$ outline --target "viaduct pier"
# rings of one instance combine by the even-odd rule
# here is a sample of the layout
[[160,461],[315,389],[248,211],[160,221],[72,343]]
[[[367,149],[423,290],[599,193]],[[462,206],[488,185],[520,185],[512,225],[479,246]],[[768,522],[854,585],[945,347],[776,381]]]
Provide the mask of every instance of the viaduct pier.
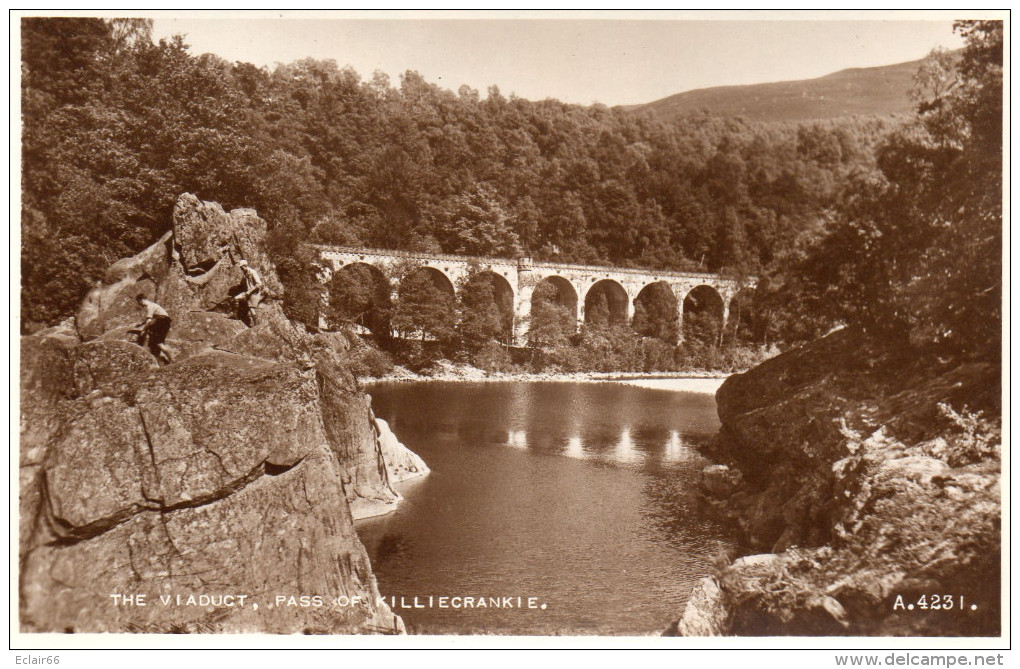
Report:
[[612,320],[629,322],[634,316],[635,306],[648,291],[667,289],[676,300],[678,321],[682,324],[685,312],[709,313],[724,324],[729,320],[730,307],[740,290],[747,287],[734,280],[709,273],[668,271],[534,261],[528,258],[493,258],[347,247],[319,246],[318,251],[327,272],[326,281],[334,273],[357,264],[365,265],[390,284],[394,296],[399,290],[397,279],[391,279],[396,268],[410,265],[430,274],[436,284],[455,296],[459,283],[473,271],[489,274],[497,294],[512,310],[514,343],[525,343],[534,290],[541,284],[548,283],[556,290],[558,303],[575,314],[578,325],[585,322],[587,313],[597,295],[605,295]]

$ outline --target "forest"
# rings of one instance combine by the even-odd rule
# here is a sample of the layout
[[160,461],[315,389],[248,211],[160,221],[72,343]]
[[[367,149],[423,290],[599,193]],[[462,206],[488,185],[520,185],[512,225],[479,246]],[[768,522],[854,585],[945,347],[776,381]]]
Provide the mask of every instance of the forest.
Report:
[[[167,229],[175,198],[186,191],[229,208],[253,207],[268,221],[288,315],[312,328],[319,327],[321,287],[311,244],[330,244],[721,273],[738,281],[757,276],[752,302],[728,333],[694,323],[681,339],[669,319],[644,313],[631,324],[597,323],[578,332],[560,320],[554,299],[532,328],[528,364],[572,368],[679,369],[698,361],[711,366],[740,366],[746,351],[797,344],[844,323],[900,337],[914,347],[998,355],[1001,341],[1002,135],[1002,22],[958,22],[967,45],[959,59],[934,50],[915,77],[917,114],[911,117],[854,117],[812,122],[764,124],[702,113],[669,121],[628,110],[504,96],[498,88],[446,90],[408,70],[395,83],[378,71],[369,78],[331,61],[306,60],[265,68],[190,51],[183,35],[155,43],[145,19],[25,18],[22,22],[22,332],[66,319],[109,264],[146,247]],[[402,356],[460,355],[489,368],[510,364],[493,290],[479,281],[420,323],[430,286],[413,286],[383,315],[370,297],[376,289],[362,276],[363,286],[330,284],[329,321],[373,331],[376,345]],[[430,329],[427,345],[408,352],[392,342],[392,332]],[[382,335],[364,320],[393,319]]]

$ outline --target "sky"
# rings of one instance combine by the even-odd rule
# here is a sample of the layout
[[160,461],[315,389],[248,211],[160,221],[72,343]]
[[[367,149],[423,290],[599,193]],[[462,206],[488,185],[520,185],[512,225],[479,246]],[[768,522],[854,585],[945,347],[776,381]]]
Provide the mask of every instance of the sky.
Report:
[[823,13],[778,15],[738,13],[602,13],[566,14],[559,18],[494,18],[492,13],[408,19],[406,14],[348,14],[235,13],[228,16],[196,13],[156,16],[154,32],[156,39],[183,32],[194,54],[212,52],[226,59],[270,66],[307,57],[335,60],[341,66],[350,65],[366,80],[378,69],[388,74],[396,86],[403,71],[416,70],[428,81],[455,91],[464,83],[483,94],[493,84],[504,94],[531,99],[556,98],[569,103],[640,104],[695,88],[813,78],[847,68],[885,65],[922,58],[934,47],[959,48],[963,43],[952,31],[952,15],[890,12],[878,20],[865,20],[865,15]]

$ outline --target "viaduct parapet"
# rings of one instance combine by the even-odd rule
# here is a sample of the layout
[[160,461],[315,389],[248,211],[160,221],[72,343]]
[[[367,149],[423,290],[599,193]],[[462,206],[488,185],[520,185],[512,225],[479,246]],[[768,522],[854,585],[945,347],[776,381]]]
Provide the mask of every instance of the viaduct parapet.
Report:
[[[472,271],[491,273],[497,286],[512,299],[514,318],[514,341],[519,344],[525,342],[534,289],[545,281],[557,289],[559,303],[574,311],[578,324],[585,323],[586,307],[592,305],[592,297],[599,292],[605,294],[614,320],[631,319],[634,315],[635,305],[642,292],[657,284],[664,284],[676,300],[680,323],[686,311],[706,309],[723,322],[727,322],[734,297],[745,284],[709,273],[666,271],[534,261],[528,258],[507,259],[319,245],[318,249],[329,275],[345,267],[360,263],[374,268],[389,277],[395,267],[409,263],[422,267],[455,294],[459,283]],[[391,279],[394,295],[400,287]]]

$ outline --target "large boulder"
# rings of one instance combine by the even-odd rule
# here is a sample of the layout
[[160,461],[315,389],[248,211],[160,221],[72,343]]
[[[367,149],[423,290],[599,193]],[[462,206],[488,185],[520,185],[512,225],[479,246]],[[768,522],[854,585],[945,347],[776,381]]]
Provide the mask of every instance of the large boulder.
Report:
[[[174,210],[173,231],[136,256],[115,263],[84,301],[74,322],[21,338],[20,617],[24,632],[402,632],[402,622],[382,603],[363,547],[353,528],[354,510],[373,503],[392,509],[399,497],[389,485],[390,471],[404,470],[409,459],[398,442],[382,446],[367,401],[343,360],[348,342],[338,335],[310,334],[286,319],[281,306],[282,286],[264,248],[266,225],[251,209],[229,212],[185,193]],[[161,366],[130,329],[144,318],[135,298],[140,293],[156,299],[172,316],[167,342],[174,354],[174,363]],[[264,276],[266,299],[254,313],[254,328],[236,318],[234,295],[242,282],[239,260],[245,259]],[[145,595],[147,604],[126,603],[110,595]],[[397,460],[388,468],[386,453]]]
[[21,339],[20,354],[20,401],[21,461],[35,463],[40,461],[45,443],[60,426],[59,413],[53,409],[61,402],[75,397],[75,364],[79,341],[71,328],[63,328],[55,331],[46,331]]
[[725,465],[710,465],[703,469],[700,476],[700,484],[703,491],[708,495],[715,498],[726,498],[733,494],[740,486],[742,482],[742,473]]
[[233,244],[234,233],[229,216],[218,203],[204,203],[192,194],[187,193],[180,196],[173,212],[173,230],[180,261],[187,270],[199,270],[206,271],[216,264],[223,255]]
[[[879,341],[860,330],[843,329],[726,380],[716,395],[722,430],[708,452],[719,461],[733,463],[743,474],[743,484],[717,504],[742,528],[744,546],[770,553],[766,558],[742,558],[720,572],[716,613],[724,613],[726,634],[997,635],[1000,629],[1001,505],[1001,438],[1000,371],[996,365],[968,359],[923,357],[900,343]],[[898,594],[912,602],[925,593],[967,591],[970,601],[982,601],[976,610],[942,611],[938,617],[893,609]],[[729,488],[721,467],[703,477],[703,485],[722,494]]]
[[22,338],[20,349],[20,369],[21,377],[20,396],[19,507],[19,555],[24,555],[35,541],[36,518],[43,500],[43,464],[49,442],[63,427],[62,405],[75,396],[75,356],[79,341],[73,327],[66,325],[42,331],[33,336]]
[[232,298],[243,290],[244,278],[240,268],[229,254],[226,254],[207,271],[196,275],[188,275],[179,263],[173,264],[165,281],[158,286],[155,292],[155,300],[166,308],[172,314],[189,311],[214,311],[226,314],[235,314],[237,310],[237,302]]
[[118,261],[107,270],[101,283],[89,292],[78,310],[75,321],[80,337],[87,341],[95,338],[115,327],[136,324],[142,319],[143,313],[135,299],[140,293],[152,297],[158,287],[165,279],[170,269],[170,255],[171,233],[168,232],[148,248],[135,256]]
[[[339,465],[322,425],[315,374],[289,365],[225,353],[209,353],[176,365],[137,373],[130,398],[94,393],[62,404],[63,426],[49,442],[42,465],[45,504],[36,509],[35,538],[23,559],[21,617],[27,631],[123,632],[134,628],[166,632],[177,630],[292,632],[301,631],[352,632],[383,624],[396,631],[400,624],[375,600],[378,594],[364,551],[354,531]],[[159,594],[246,594],[247,607],[156,605]],[[276,594],[321,596],[326,603],[319,608],[282,610],[274,605]],[[146,593],[150,608],[118,606],[110,593]],[[359,597],[359,606],[338,606],[339,597]]]
[[238,334],[248,329],[243,322],[220,313],[205,311],[185,311],[179,313],[172,323],[168,338],[179,341],[202,342],[215,347],[228,341]]
[[312,363],[312,358],[314,338],[302,332],[286,318],[279,304],[263,304],[258,309],[258,321],[253,327],[243,329],[227,340],[217,344],[216,349],[278,361]]
[[158,367],[158,362],[147,349],[131,342],[115,339],[108,340],[95,340],[78,347],[74,370],[74,381],[78,396],[84,395],[99,389],[104,389],[111,395],[117,396],[127,392],[137,376]]
[[243,258],[262,275],[266,291],[271,296],[282,296],[282,286],[265,249],[264,243],[268,225],[252,209],[237,209],[227,214],[218,203],[203,202],[193,195],[187,193],[180,196],[173,211],[173,234],[179,260],[188,276],[208,273],[225,258],[229,258],[232,265]]
[[378,437],[384,462],[386,466],[390,483],[396,483],[426,475],[430,471],[424,460],[400,442],[385,420],[376,418],[375,422],[378,429]]
[[712,577],[705,577],[694,587],[686,604],[681,618],[670,635],[681,636],[720,636],[726,634],[726,626],[727,612],[723,605],[722,598],[722,593],[716,580]]
[[[28,630],[79,632],[146,632],[347,633],[361,631],[403,631],[402,622],[375,599],[378,595],[366,554],[354,535],[349,514],[332,513],[344,505],[332,458],[320,449],[284,474],[263,472],[231,494],[174,511],[147,510],[134,514],[102,534],[70,543],[51,543],[35,549],[23,563],[22,624]],[[112,599],[113,594],[145,595],[146,606],[125,605]],[[307,609],[296,604],[302,596],[317,597]],[[93,578],[81,578],[83,569]]]
[[173,214],[173,228],[141,253],[114,263],[85,298],[76,315],[77,334],[85,341],[95,339],[112,330],[138,324],[145,315],[135,299],[139,295],[145,295],[161,304],[175,320],[188,312],[217,312],[230,316],[237,315],[238,305],[233,297],[243,289],[244,276],[238,263],[244,259],[261,274],[265,285],[264,298],[268,303],[277,302],[283,296],[283,287],[265,249],[266,223],[251,209],[234,210],[228,214],[216,203],[201,202],[194,195],[184,194],[178,199]]
[[[349,387],[345,388],[334,375],[318,373],[326,433],[331,447],[344,465],[343,478],[349,501],[356,516],[360,518],[378,514],[382,509],[389,510],[398,502],[400,496],[391,488],[385,461],[376,437],[376,431],[365,396]],[[376,509],[368,513],[366,509]]]

